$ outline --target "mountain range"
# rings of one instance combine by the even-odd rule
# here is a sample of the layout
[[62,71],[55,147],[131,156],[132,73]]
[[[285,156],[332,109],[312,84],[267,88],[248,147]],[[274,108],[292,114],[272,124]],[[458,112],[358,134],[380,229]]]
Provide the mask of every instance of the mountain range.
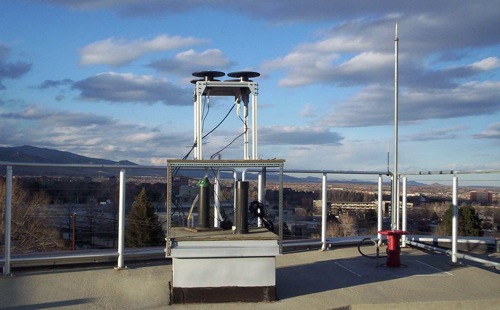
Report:
[[[140,166],[128,160],[117,161],[83,156],[69,152],[46,148],[25,145],[17,147],[0,147],[0,162],[36,164],[80,164],[85,165],[89,164],[100,165],[115,165]],[[97,168],[93,169],[85,168],[63,167],[44,167],[16,166],[14,174],[24,176],[42,175],[51,176],[116,176],[118,173],[117,169],[107,168]],[[166,170],[139,169],[129,169],[126,175],[139,176],[166,176]],[[308,176],[302,178],[288,175],[283,175],[284,182],[311,183],[321,183],[321,177]],[[376,184],[377,182],[354,180],[342,180],[328,183]],[[182,175],[188,177],[199,178],[202,172],[191,170],[183,170]],[[268,180],[276,181],[279,175],[271,173],[266,175]],[[257,174],[253,173],[247,173],[247,179],[253,180],[257,179]],[[223,178],[232,178],[231,174],[227,173],[222,175]],[[418,182],[413,182],[407,185],[426,185]]]
[[[46,148],[41,148],[33,146],[25,145],[17,147],[0,147],[0,163],[5,162],[29,164],[77,164],[86,165],[90,164],[99,165],[118,165],[137,166],[137,164],[126,160],[122,161],[115,161],[104,159],[88,157],[69,152]],[[115,175],[117,170],[104,168],[94,169],[66,167],[44,167],[16,166],[14,175],[22,175],[75,176],[80,176]],[[131,175],[165,175],[165,173],[157,172],[153,170],[133,171]]]

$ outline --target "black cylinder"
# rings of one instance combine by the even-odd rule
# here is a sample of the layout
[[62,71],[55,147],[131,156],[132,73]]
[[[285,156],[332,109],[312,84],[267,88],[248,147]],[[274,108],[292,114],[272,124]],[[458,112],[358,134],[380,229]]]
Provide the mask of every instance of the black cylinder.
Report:
[[207,177],[206,177],[198,183],[199,189],[199,196],[198,219],[198,228],[209,228],[209,217],[210,195],[210,183]]
[[236,234],[244,234],[248,233],[248,198],[249,182],[245,181],[237,181],[236,186],[236,211],[235,218]]

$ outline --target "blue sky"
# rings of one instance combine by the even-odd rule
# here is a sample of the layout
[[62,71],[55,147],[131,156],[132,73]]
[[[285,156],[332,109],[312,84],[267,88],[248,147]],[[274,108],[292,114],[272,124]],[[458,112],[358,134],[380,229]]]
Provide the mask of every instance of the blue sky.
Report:
[[[404,171],[500,169],[500,3],[496,1],[339,1],[332,0],[286,1],[242,0],[238,1],[114,0],[34,0],[30,1],[3,1],[0,20],[0,146],[32,145],[68,151],[88,156],[117,160],[130,160],[140,164],[164,165],[167,158],[183,158],[193,143],[192,72],[206,70],[229,72],[247,70],[260,72],[259,82],[259,159],[284,158],[288,169],[386,170],[387,149],[393,151],[394,89],[394,29],[397,21],[399,34],[399,170]],[[227,144],[244,130],[234,111],[223,124],[207,138],[203,154],[207,158]],[[206,131],[214,127],[234,104],[232,98],[212,97],[204,126]],[[243,142],[241,138],[221,154],[223,159],[241,159]]]

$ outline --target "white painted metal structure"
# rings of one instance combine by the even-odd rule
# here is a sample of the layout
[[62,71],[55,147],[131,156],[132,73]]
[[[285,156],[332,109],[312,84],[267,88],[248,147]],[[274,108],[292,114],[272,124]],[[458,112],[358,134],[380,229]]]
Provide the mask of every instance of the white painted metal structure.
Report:
[[396,22],[394,45],[395,43],[395,47],[394,58],[395,63],[394,70],[395,68],[394,89],[394,160],[393,164],[394,166],[393,171],[392,192],[391,215],[391,229],[397,229],[398,224],[397,222],[399,206],[399,187],[398,164],[398,44],[399,40],[398,35],[398,28]]
[[458,225],[458,180],[457,176],[453,176],[452,187],[453,196],[452,201],[453,206],[452,215],[452,250],[451,257],[452,263],[457,263],[457,247]]
[[326,239],[327,227],[327,178],[327,174],[323,172],[322,181],[322,228],[321,233],[322,249],[323,251],[327,249]]
[[377,234],[378,244],[381,245],[382,243],[382,235],[383,234],[379,233],[382,229],[383,225],[383,215],[382,217],[383,211],[383,179],[382,175],[379,175],[378,180],[378,191],[377,212]]
[[118,263],[115,269],[120,269],[125,268],[124,258],[125,232],[125,195],[126,189],[125,191],[126,179],[126,170],[121,168],[120,172],[119,195],[119,220],[118,227],[119,231],[118,236]]
[[[403,183],[402,194],[402,221],[401,219],[402,225],[402,229],[403,231],[407,231],[407,177],[403,177],[402,179]],[[402,246],[405,247],[406,245],[406,235],[402,235],[401,242],[402,242]]]
[[[239,73],[243,75],[238,80],[224,81],[219,81],[213,80],[213,77],[219,77],[225,73],[214,71],[201,71],[192,74],[203,79],[195,81],[194,98],[194,160],[203,160],[203,99],[209,100],[213,96],[227,96],[234,97],[237,105],[243,103],[243,113],[244,131],[243,160],[258,159],[257,148],[258,139],[257,124],[258,86],[255,82],[248,80],[248,76],[255,77],[261,75],[256,72],[237,72],[227,74],[232,77],[237,77]],[[252,144],[251,157],[249,151],[249,117],[248,113],[249,107],[251,103],[251,144]]]

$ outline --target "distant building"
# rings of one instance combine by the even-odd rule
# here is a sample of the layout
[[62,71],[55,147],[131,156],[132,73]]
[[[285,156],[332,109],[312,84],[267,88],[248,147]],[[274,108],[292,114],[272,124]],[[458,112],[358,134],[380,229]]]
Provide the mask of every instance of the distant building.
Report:
[[493,194],[491,191],[487,192],[483,192],[471,191],[470,194],[470,200],[473,202],[488,203],[492,203],[493,199]]

